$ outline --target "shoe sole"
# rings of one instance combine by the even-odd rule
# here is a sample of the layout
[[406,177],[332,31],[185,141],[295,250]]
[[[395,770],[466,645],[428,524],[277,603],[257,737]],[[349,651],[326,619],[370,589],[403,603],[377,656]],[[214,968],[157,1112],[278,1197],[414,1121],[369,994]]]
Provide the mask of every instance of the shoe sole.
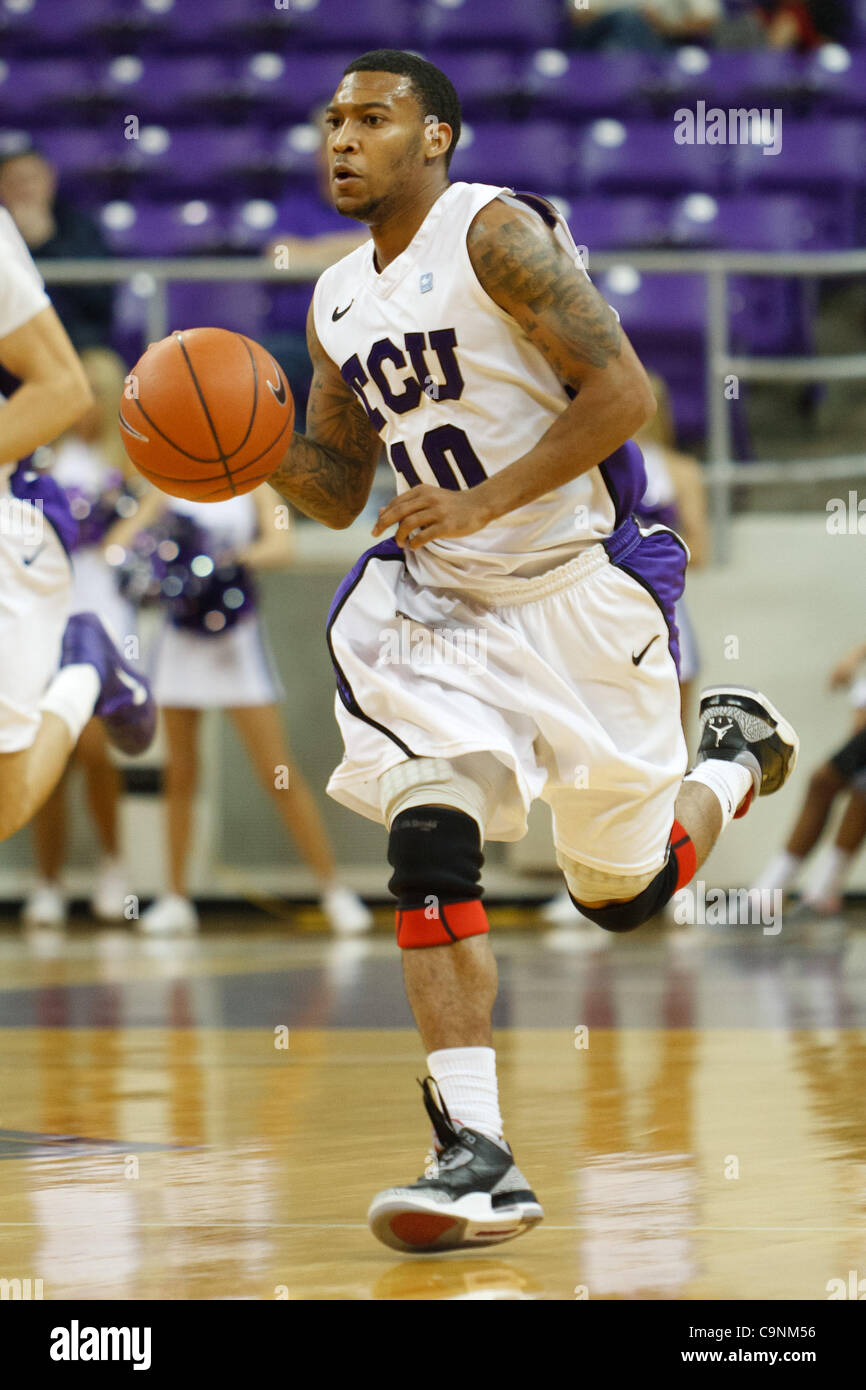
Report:
[[520,1201],[509,1207],[493,1207],[489,1194],[476,1192],[445,1204],[407,1189],[393,1189],[375,1198],[368,1213],[368,1222],[373,1235],[385,1245],[403,1253],[425,1253],[498,1244],[527,1232],[543,1220],[543,1211],[538,1202]]
[[700,692],[700,703],[709,698],[717,696],[742,695],[760,702],[765,708],[774,722],[776,732],[793,749],[792,758],[787,770],[786,779],[792,774],[796,766],[799,754],[800,740],[792,726],[769,699],[761,691],[748,687],[731,686],[708,687]]

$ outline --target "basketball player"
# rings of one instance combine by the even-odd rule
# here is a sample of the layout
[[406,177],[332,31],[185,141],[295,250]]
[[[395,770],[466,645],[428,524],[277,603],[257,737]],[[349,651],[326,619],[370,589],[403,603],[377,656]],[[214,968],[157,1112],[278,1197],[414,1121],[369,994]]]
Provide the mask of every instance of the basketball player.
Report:
[[74,526],[62,493],[53,482],[14,463],[54,438],[81,415],[92,400],[84,371],[52,306],[26,246],[6,209],[0,209],[0,362],[22,384],[0,407],[0,642],[4,656],[0,673],[0,841],[8,838],[31,819],[57,783],[82,730],[94,713],[103,719],[109,739],[128,753],[143,751],[154,735],[155,709],[147,686],[123,659],[96,614],[71,614],[72,582],[67,547]]
[[383,49],[350,63],[325,115],[332,190],[338,212],[369,225],[373,238],[319,277],[311,306],[307,334],[314,371],[305,436],[296,435],[270,483],[300,510],[331,527],[345,528],[363,511],[383,444],[397,477],[398,495],[380,511],[373,535],[397,531],[363,555],[338,590],[328,624],[346,755],[328,785],[334,799],[387,826],[406,988],[428,1057],[423,1099],[435,1131],[433,1160],[424,1179],[379,1193],[368,1213],[373,1233],[399,1251],[491,1244],[517,1235],[542,1219],[542,1210],[503,1136],[490,1023],[498,979],[479,884],[483,841],[520,839],[531,800],[542,796],[552,807],[558,861],[578,910],[611,932],[632,930],[658,911],[693,874],[730,820],[784,783],[797,757],[797,736],[763,695],[731,686],[704,692],[697,766],[688,776],[677,679],[677,634],[671,611],[684,583],[685,547],[668,528],[640,529],[630,513],[646,487],[640,452],[630,439],[656,408],[649,382],[611,309],[592,288],[563,220],[546,201],[497,186],[448,182],[448,165],[460,133],[459,99],[442,71],[411,54]]

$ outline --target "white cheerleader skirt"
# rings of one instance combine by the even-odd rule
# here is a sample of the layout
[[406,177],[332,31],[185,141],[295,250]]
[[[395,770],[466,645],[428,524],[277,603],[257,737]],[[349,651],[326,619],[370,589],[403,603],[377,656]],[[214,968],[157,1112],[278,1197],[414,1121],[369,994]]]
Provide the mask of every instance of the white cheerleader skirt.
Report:
[[226,708],[274,704],[286,696],[258,616],[252,614],[241,619],[225,633],[211,635],[179,628],[167,621],[155,641],[150,666],[154,695],[158,705],[171,708]]

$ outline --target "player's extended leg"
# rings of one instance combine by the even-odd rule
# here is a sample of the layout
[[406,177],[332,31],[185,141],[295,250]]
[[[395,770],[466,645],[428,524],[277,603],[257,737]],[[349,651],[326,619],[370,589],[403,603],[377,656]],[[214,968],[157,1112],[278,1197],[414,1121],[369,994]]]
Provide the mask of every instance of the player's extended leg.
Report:
[[5,840],[30,821],[58,783],[83,728],[94,714],[102,719],[112,743],[131,755],[143,752],[152,740],[155,724],[155,709],[147,681],[136,673],[120,653],[100,620],[95,614],[79,613],[69,618],[62,641],[60,667],[42,697],[36,712],[28,715],[33,728],[26,734],[27,746],[0,754],[0,840]]
[[[866,729],[859,729],[831,758],[812,773],[800,813],[790,836],[783,849],[772,858],[755,881],[754,888],[787,890],[800,870],[807,855],[813,850],[825,828],[833,805],[838,795],[847,788],[856,788],[866,773]],[[852,797],[852,804],[836,839],[843,855],[852,855],[862,839],[860,815]],[[836,862],[835,869],[844,871],[851,857]],[[817,895],[821,897],[829,890],[829,885]]]
[[261,782],[268,793],[301,855],[319,881],[322,907],[336,931],[351,934],[367,930],[373,923],[372,915],[359,898],[338,882],[334,855],[319,808],[308,783],[292,759],[279,707],[273,704],[232,708],[229,712],[249,754]]
[[576,906],[583,914],[607,930],[617,932],[633,930],[661,910],[678,890],[688,883],[730,821],[745,814],[755,796],[772,794],[784,784],[796,764],[799,741],[793,729],[763,694],[743,687],[714,687],[703,691],[700,708],[701,736],[695,767],[685,778],[677,799],[667,862],[656,874],[632,881],[629,894],[629,878],[601,872],[574,861],[562,862],[567,884]]
[[487,935],[489,927],[481,901],[482,835],[489,792],[469,777],[458,774],[446,760],[425,758],[399,764],[381,779],[383,812],[389,828],[389,861],[395,870],[388,886],[397,898],[397,940],[402,949],[406,989],[428,1056],[430,1075],[423,1084],[424,1102],[435,1131],[434,1152],[425,1177],[410,1185],[379,1192],[367,1215],[374,1234],[386,1244],[403,1252],[494,1244],[525,1232],[542,1219],[542,1209],[503,1139],[490,1020],[497,989],[497,970]]

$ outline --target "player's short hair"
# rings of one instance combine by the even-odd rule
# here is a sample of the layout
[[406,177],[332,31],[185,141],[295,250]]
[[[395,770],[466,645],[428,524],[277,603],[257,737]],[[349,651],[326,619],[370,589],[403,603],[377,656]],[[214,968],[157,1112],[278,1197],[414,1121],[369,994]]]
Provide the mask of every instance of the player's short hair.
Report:
[[367,52],[351,62],[344,70],[344,76],[357,72],[387,72],[409,78],[423,116],[431,116],[449,125],[452,131],[452,141],[444,157],[447,171],[460,137],[462,123],[460,102],[453,84],[442,70],[416,54],[404,50],[380,49]]

